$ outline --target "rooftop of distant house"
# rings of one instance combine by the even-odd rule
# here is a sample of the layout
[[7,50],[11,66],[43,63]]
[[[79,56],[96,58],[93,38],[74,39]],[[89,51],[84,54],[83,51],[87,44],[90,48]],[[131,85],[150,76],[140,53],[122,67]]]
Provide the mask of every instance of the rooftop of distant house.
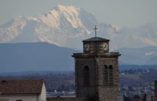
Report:
[[44,81],[42,80],[0,80],[0,95],[4,95],[15,94],[40,94],[41,92]]

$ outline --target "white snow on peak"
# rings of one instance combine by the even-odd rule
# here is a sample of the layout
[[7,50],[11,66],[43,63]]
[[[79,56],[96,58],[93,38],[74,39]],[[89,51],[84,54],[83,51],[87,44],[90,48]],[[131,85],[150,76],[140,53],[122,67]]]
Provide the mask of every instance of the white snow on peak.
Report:
[[34,17],[27,17],[27,20],[30,20],[39,22],[40,20],[38,18]]
[[63,18],[64,18],[70,23],[72,27],[77,28],[81,26],[83,26],[83,25],[79,17],[80,11],[80,9],[78,8],[76,8],[72,6],[67,6],[59,5],[56,7],[52,10],[51,10],[47,13],[46,13],[38,18],[40,19],[40,20],[47,25],[53,27],[58,27],[60,24]]
[[78,8],[76,8],[72,6],[67,6],[59,5],[58,7],[61,13],[63,12],[63,14],[72,25],[75,29],[76,28],[80,26],[82,26],[82,24],[79,17],[80,11],[80,9]]
[[0,28],[0,42],[3,43],[8,42],[18,36],[20,31],[23,29],[26,24],[26,20],[24,20],[24,18],[20,16],[18,17],[17,17],[12,20],[13,22],[12,21],[11,25],[7,25],[7,27],[4,27]]
[[59,25],[59,21],[60,17],[58,12],[55,10],[53,10],[49,12],[44,14],[45,15],[41,15],[39,18],[42,22],[49,26],[54,27],[58,27]]
[[155,40],[151,38],[143,38],[142,41],[146,44],[153,46],[157,46],[157,40]]
[[146,51],[145,56],[150,56],[155,54],[155,52],[153,51],[149,51],[151,52],[147,52]]
[[110,28],[110,33],[115,33],[119,31],[121,29],[117,26],[112,24],[109,24]]

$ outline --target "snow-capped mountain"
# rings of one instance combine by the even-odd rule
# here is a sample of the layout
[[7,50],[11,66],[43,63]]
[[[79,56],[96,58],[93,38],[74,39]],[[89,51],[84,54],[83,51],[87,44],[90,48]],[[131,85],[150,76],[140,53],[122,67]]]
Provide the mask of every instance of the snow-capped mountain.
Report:
[[58,5],[51,10],[39,16],[35,17],[17,17],[5,24],[0,26],[0,43],[15,43],[20,42],[18,43],[25,42],[45,42],[54,44],[60,46],[74,48],[81,49],[82,47],[80,42],[84,39],[94,36],[94,31],[93,27],[98,24],[98,36],[101,36],[107,38],[111,40],[110,43],[111,49],[130,48],[135,48],[149,46],[157,46],[157,23],[152,24],[148,24],[137,28],[120,28],[117,26],[110,24],[98,23],[98,22],[95,17],[91,14],[82,9],[72,6]]
[[97,24],[97,22],[95,18],[90,14],[78,8],[76,8],[72,6],[66,6],[60,5],[42,15],[37,17],[18,17],[13,19],[6,24],[1,26],[0,27],[0,42],[3,43],[10,42],[8,43],[17,42],[46,42],[55,44],[61,46],[67,46],[75,45],[73,40],[75,40],[82,37],[88,36],[91,30],[93,25]]
[[[60,5],[55,7],[51,10],[47,12],[46,13],[36,17],[22,17],[20,16],[13,19],[7,23],[3,25],[0,26],[0,43],[4,43],[31,42],[46,42],[66,47],[77,48],[81,46],[80,41],[90,36],[94,36],[94,32],[93,27],[98,24],[98,23],[94,16],[91,14],[82,9],[71,6],[68,6]],[[115,28],[114,26],[109,25],[105,24],[101,24],[105,31],[105,33],[113,32]]]

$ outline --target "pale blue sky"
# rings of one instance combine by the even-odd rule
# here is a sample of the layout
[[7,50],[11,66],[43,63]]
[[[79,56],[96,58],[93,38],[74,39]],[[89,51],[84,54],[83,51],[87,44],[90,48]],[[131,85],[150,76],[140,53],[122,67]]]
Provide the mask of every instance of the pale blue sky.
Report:
[[6,22],[10,19],[17,16],[36,16],[40,15],[45,12],[46,12],[51,9],[55,6],[59,4],[72,5],[82,8],[91,13],[96,17],[99,22],[103,22],[109,24],[114,24],[120,26],[132,27],[136,27],[144,24],[149,23],[157,22],[157,0],[0,0],[0,24],[2,24]]

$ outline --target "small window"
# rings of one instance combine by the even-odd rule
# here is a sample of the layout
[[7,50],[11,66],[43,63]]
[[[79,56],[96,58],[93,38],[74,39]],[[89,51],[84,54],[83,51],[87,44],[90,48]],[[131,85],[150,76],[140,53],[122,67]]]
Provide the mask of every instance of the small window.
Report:
[[90,82],[90,76],[88,75],[90,75],[89,71],[89,67],[87,66],[85,66],[83,71],[83,75],[84,79],[83,77],[84,81],[83,79],[84,83],[84,86],[87,87],[89,86]]

